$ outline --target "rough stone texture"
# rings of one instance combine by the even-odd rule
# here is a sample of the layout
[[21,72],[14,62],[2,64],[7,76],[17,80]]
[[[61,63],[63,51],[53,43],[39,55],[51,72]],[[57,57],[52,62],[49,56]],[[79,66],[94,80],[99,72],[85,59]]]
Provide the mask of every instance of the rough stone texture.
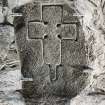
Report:
[[[104,11],[105,1],[103,0],[74,0],[76,1],[68,0],[34,0],[36,4],[31,3],[24,6],[15,12],[23,12],[23,17],[16,18],[14,23],[16,30],[15,29],[16,35],[16,40],[18,44],[19,52],[21,60],[21,66],[22,74],[26,77],[33,77],[35,81],[24,81],[23,84],[23,89],[24,90],[20,91],[25,99],[27,105],[72,105],[105,105],[105,86],[104,70],[105,66],[104,41],[105,43],[104,36],[105,32],[104,31],[104,21],[105,15]],[[0,74],[1,90],[6,91],[0,93],[0,105],[25,105],[24,100],[20,100],[22,99],[21,95],[13,91],[17,89],[17,84],[20,79],[15,78],[15,74],[18,74],[17,69],[20,69],[17,62],[12,64],[11,60],[12,61],[18,60],[18,55],[13,43],[14,43],[14,38],[10,38],[12,41],[9,40],[9,33],[11,29],[9,29],[8,25],[1,25],[0,28],[1,33],[0,36],[1,37],[0,44],[1,51],[0,55],[1,57],[0,63],[2,71],[3,70]],[[18,3],[14,0],[8,0],[9,7],[11,8],[22,5],[29,2],[31,0],[18,0]],[[4,17],[6,13],[8,13],[7,20],[9,24],[13,22],[13,18],[10,15],[12,11],[2,13],[2,8],[0,8],[0,23],[3,23],[5,18]],[[70,101],[69,100],[70,96],[74,97],[79,91],[83,90],[82,92]],[[45,10],[45,14],[41,11],[42,9],[40,4],[40,2]],[[83,83],[88,79],[90,80],[90,84]],[[80,86],[86,87],[84,86],[89,85],[84,90]],[[88,78],[87,72],[89,72],[90,69],[90,74]],[[7,89],[12,90],[12,92],[8,92]],[[85,72],[84,74],[84,69],[89,69]],[[45,15],[45,20],[44,18],[41,14]],[[62,19],[59,18],[62,14]],[[50,7],[48,3],[52,4]],[[12,30],[11,35],[14,33]],[[10,82],[6,79],[9,78]],[[56,10],[62,11],[62,13]],[[42,46],[46,44],[46,47]],[[48,58],[50,54],[51,58]],[[6,66],[4,65],[6,61]],[[78,25],[78,21],[80,22]],[[58,4],[55,6],[53,5]]]
[[62,25],[61,30],[62,30],[60,34],[63,40],[64,39],[69,39],[76,40],[77,38],[77,29],[78,31],[77,26],[74,22],[74,24],[66,24]]
[[86,90],[87,91],[83,91],[82,94],[79,95],[71,101],[71,105],[77,105],[79,103],[81,105],[104,105],[105,103],[105,84],[104,80],[105,72],[104,68],[105,62],[104,63],[105,57],[105,53],[104,46],[105,40],[104,35],[105,37],[104,29],[105,31],[105,25],[104,21],[105,19],[104,15],[105,1],[103,0],[98,1],[96,0],[85,0],[87,1],[80,0],[76,0],[76,4],[75,5],[80,14],[84,15],[83,21],[83,25],[84,25],[83,29],[85,33],[85,37],[88,53],[89,64],[92,68],[93,66],[93,71],[90,76],[90,83]]
[[[22,87],[20,79],[21,79],[20,66],[20,61],[17,47],[15,38],[14,33],[14,29],[11,23],[13,22],[13,18],[12,16],[8,16],[12,13],[11,10],[7,7],[1,7],[1,4],[3,6],[7,6],[8,3],[3,5],[2,4],[2,2],[1,1],[0,8],[0,105],[24,105],[24,102],[22,96],[19,92],[17,92],[15,91],[22,88]],[[5,20],[5,15],[8,18],[6,19]],[[4,0],[3,2],[5,2]]]
[[1,64],[0,62],[1,67],[1,71],[3,69],[4,70],[5,69],[9,70],[7,69],[13,69],[11,68],[16,69],[20,69],[19,58],[16,46],[14,35],[14,29],[10,26],[9,25],[5,26],[1,25],[0,28],[0,33],[1,31],[0,36],[0,53],[1,51],[0,56],[0,60]]
[[[29,22],[28,28],[29,26],[28,31],[28,37],[31,39],[36,39],[34,38],[38,39],[36,38],[42,39],[44,37],[45,27],[43,23],[39,22]],[[35,27],[34,29],[32,28]]]
[[[72,16],[75,14],[75,10],[69,6],[66,2],[58,2],[61,3],[57,5],[58,1],[52,1],[52,3],[50,2],[51,3],[34,2],[27,4],[21,7],[18,11],[20,11],[23,15],[24,16],[20,18],[16,17],[14,22],[15,26],[16,38],[19,49],[22,67],[21,69],[23,76],[27,78],[32,77],[33,79],[33,83],[29,83],[33,85],[34,85],[34,89],[36,94],[34,94],[35,99],[50,96],[49,97],[48,99],[50,99],[50,97],[55,97],[55,103],[56,101],[56,97],[62,98],[71,98],[77,95],[80,91],[84,89],[87,83],[88,79],[88,73],[84,73],[85,69],[91,69],[88,67],[87,60],[85,46],[85,37],[82,30],[82,26],[79,21],[77,16]],[[23,88],[23,93],[27,91]],[[73,1],[71,1],[71,5],[73,5]],[[28,91],[29,86],[26,86]],[[82,16],[81,19],[82,21]],[[19,23],[17,22],[20,21]],[[25,83],[23,86],[24,87]],[[45,102],[47,101],[46,99]]]

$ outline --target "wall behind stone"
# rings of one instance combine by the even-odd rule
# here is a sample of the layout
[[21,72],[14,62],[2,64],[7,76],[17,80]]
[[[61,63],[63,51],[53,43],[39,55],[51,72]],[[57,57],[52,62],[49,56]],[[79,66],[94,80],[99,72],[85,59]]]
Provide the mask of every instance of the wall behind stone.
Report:
[[105,72],[105,30],[104,32],[105,28],[105,24],[104,26],[105,22],[104,22],[105,20],[104,13],[103,9],[104,10],[105,1],[103,0],[76,0],[75,3],[76,8],[77,10],[77,14],[82,15],[83,15],[83,30],[85,34],[86,46],[87,46],[86,49],[88,52],[88,62],[90,66],[94,69],[92,73],[91,72],[90,80],[92,87],[97,88],[99,88],[105,90],[105,85],[104,81],[105,82],[104,78]]

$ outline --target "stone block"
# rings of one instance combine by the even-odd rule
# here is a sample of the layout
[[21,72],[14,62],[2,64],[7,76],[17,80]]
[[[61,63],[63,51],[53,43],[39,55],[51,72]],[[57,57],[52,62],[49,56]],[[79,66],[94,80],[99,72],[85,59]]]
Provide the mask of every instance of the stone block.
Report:
[[[34,79],[36,93],[42,96],[50,95],[52,96],[67,97],[71,98],[78,94],[85,86],[85,83],[87,78],[87,74],[83,73],[84,69],[83,67],[86,66],[87,62],[85,48],[84,34],[83,36],[82,31],[80,24],[79,26],[78,22],[79,24],[77,17],[73,16],[75,12],[71,7],[63,2],[62,3],[58,5],[55,1],[55,5],[52,0],[52,3],[44,4],[40,2],[38,3],[26,4],[29,5],[24,7],[23,15],[25,22],[25,26],[24,26],[20,29],[18,34],[15,36],[22,36],[19,38],[21,38],[20,42],[17,43],[23,43],[21,45],[19,44],[19,48],[23,49],[21,56],[22,64],[22,74],[24,74],[27,76],[31,73]],[[29,39],[26,39],[27,35],[27,29],[28,31],[28,35]],[[28,22],[30,24],[27,24],[27,20]],[[25,43],[22,42],[23,39]],[[23,46],[24,45],[24,47],[20,47]],[[36,14],[38,13],[39,15]]]

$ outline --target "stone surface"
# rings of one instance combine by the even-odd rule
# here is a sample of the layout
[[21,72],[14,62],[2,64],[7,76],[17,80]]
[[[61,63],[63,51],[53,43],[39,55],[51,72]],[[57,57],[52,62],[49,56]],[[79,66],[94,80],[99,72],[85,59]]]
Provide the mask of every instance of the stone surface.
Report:
[[61,31],[61,35],[62,39],[70,39],[73,40],[71,39],[76,40],[77,38],[77,25],[75,24],[64,24],[63,26],[62,24]]
[[[28,35],[29,39],[35,39],[40,38],[38,39],[43,39],[45,32],[45,27],[43,23],[39,22],[29,22],[28,28],[29,26],[28,31]],[[34,28],[33,29],[33,27],[34,27]]]
[[42,19],[44,22],[48,22],[48,24],[52,24],[56,25],[57,23],[61,23],[62,15],[62,6],[58,5],[43,5],[42,8]]
[[[20,62],[20,61],[17,48],[16,42],[14,34],[13,22],[13,18],[12,16],[8,16],[13,12],[10,11],[12,10],[7,7],[8,3],[6,0],[2,1],[4,2],[3,5],[2,4],[2,3],[0,5],[0,18],[1,16],[0,21],[0,105],[15,105],[17,104],[24,105],[24,102],[22,96],[19,92],[16,92],[16,90],[18,90],[22,88],[21,79]],[[1,5],[3,6],[5,6],[5,7],[1,7]]]
[[20,62],[18,54],[17,49],[14,33],[14,28],[8,25],[0,25],[0,105],[14,105],[18,104],[19,105],[24,105],[24,99],[23,99],[21,94],[18,92],[15,91],[18,90],[22,88],[22,82],[20,81],[21,79]]
[[[9,8],[6,7],[5,9],[6,11],[1,12],[4,8],[0,8],[0,24],[1,22],[0,29],[1,32],[0,37],[1,37],[0,44],[1,51],[0,56],[1,56],[0,61],[0,67],[1,71],[0,74],[1,90],[4,90],[0,94],[0,105],[23,105],[26,103],[28,105],[41,105],[45,104],[50,105],[78,105],[76,104],[83,105],[104,105],[105,85],[104,80],[105,82],[104,74],[105,76],[104,69],[105,65],[104,42],[104,17],[104,11],[105,1],[103,0],[99,1],[95,0],[74,0],[76,1],[70,0],[33,0],[35,3],[30,3],[23,6],[16,12],[22,12],[24,17],[16,17],[14,22],[16,35],[16,41],[18,45],[19,54],[21,59],[21,67],[23,76],[28,78],[33,76],[34,81],[29,81],[23,82],[23,91],[20,90],[20,93],[22,93],[25,99],[25,103],[21,95],[16,92],[12,92],[18,87],[18,83],[20,80],[20,73],[15,72],[20,69],[20,64],[16,47],[15,43],[14,34],[13,36],[14,31],[11,31],[13,26],[13,17],[10,15],[12,11],[8,9],[13,7],[22,5],[29,2],[31,0],[7,0],[10,2],[3,5],[6,6],[9,4]],[[90,79],[90,83],[87,91],[83,91],[78,95],[77,94],[89,83],[86,82],[88,77],[89,81]],[[73,98],[70,102],[69,99],[77,95],[77,97]],[[19,73],[18,80],[16,74]],[[8,17],[5,22],[5,16]],[[87,72],[92,74],[88,76]]]
[[[81,91],[86,85],[88,74],[84,72],[86,66],[89,69],[88,67],[85,48],[85,39],[84,35],[82,31],[82,27],[79,22],[79,21],[76,16],[72,15],[76,13],[75,12],[74,10],[68,6],[66,6],[64,2],[59,2],[62,4],[52,4],[46,3],[44,4],[40,2],[34,2],[21,7],[19,11],[23,14],[23,17],[19,18],[15,18],[15,20],[14,24],[18,21],[22,19],[24,20],[19,23],[20,24],[16,24],[15,28],[16,32],[16,38],[19,49],[20,56],[22,64],[22,72],[23,76],[27,77],[33,77],[33,81],[37,95],[44,98],[44,96],[46,97],[47,95],[57,97],[66,97],[71,98],[73,97]],[[22,24],[20,29],[19,25]],[[70,15],[72,18],[69,19]],[[36,14],[32,13],[34,12],[38,14]],[[38,41],[40,40],[41,44]],[[55,1],[56,3],[59,1]],[[23,91],[25,92],[24,88]]]

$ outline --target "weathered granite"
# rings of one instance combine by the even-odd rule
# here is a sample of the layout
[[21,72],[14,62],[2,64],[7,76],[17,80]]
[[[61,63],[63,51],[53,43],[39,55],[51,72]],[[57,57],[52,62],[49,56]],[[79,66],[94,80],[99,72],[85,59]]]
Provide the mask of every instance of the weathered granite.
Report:
[[[72,16],[75,14],[75,10],[72,8],[73,2],[72,0],[71,5],[72,3],[71,8],[66,2],[55,1],[51,3],[32,2],[21,7],[18,11],[22,13],[24,17],[16,17],[14,22],[15,26],[16,39],[19,49],[22,67],[21,69],[22,73],[25,78],[33,78],[33,82],[32,84],[34,85],[35,91],[38,96],[34,95],[36,98],[39,97],[45,97],[48,95],[56,97],[66,97],[71,98],[77,95],[80,91],[84,89],[87,83],[88,74],[84,72],[87,69],[92,69],[88,67],[86,52],[85,47],[85,38],[82,30],[82,26],[80,25],[79,18],[82,20],[82,16],[81,18],[77,16]],[[26,85],[27,89],[28,91],[28,85],[27,87]],[[23,93],[25,92],[23,88]]]
[[24,105],[24,102],[22,97],[20,93],[15,91],[18,90],[22,88],[21,81],[20,82],[21,77],[20,68],[20,61],[17,47],[15,39],[14,29],[13,24],[13,17],[11,16],[12,10],[7,7],[8,5],[8,4],[7,0],[2,0],[2,3],[0,0],[0,105]]
[[[75,0],[74,2],[70,2],[74,0],[34,0],[35,2],[39,2],[47,8],[49,9],[49,10],[43,14],[51,14],[46,16],[44,23],[42,19],[40,11],[42,9],[39,3],[38,5],[34,6],[31,2],[27,11],[27,6],[26,6],[23,13],[23,18],[19,18],[15,21],[17,36],[19,36],[16,41],[21,44],[18,44],[19,48],[20,54],[21,59],[22,63],[22,72],[25,77],[34,77],[34,81],[23,82],[23,91],[24,92],[20,91],[26,99],[26,103],[29,105],[47,104],[54,105],[58,104],[62,105],[67,104],[75,105],[79,104],[84,105],[84,104],[89,105],[104,105],[105,101],[104,100],[105,91],[104,75],[105,75],[104,71],[105,65],[104,67],[105,62],[104,57],[104,18],[105,13],[104,12],[105,0]],[[90,87],[87,88],[92,91],[84,91],[70,102],[68,104],[66,103],[67,99],[59,97],[65,93],[69,93],[65,95],[69,97],[71,90],[75,88],[72,86],[76,86],[75,89],[78,90],[79,86],[83,86],[84,82],[83,78],[88,75],[81,70],[86,69],[94,69],[90,76]],[[55,11],[54,7],[50,10],[48,6],[46,6],[49,3],[53,5],[57,4],[64,7],[62,18],[62,22],[58,22],[59,18],[58,19],[53,19],[52,14],[56,17],[56,14],[62,14],[59,12],[52,12]],[[0,104],[19,104],[22,105],[22,103],[11,102],[11,100],[20,100],[20,98],[16,99],[9,97],[6,98],[10,103],[6,102],[5,98],[7,96],[0,95],[1,97]],[[15,6],[19,6],[31,0],[18,0],[18,4],[15,0],[9,0],[9,8],[13,8]],[[88,59],[88,63],[92,68],[90,68],[84,65],[76,64],[75,66],[75,62],[87,64],[87,62],[83,62],[81,58],[85,57],[86,51],[84,51],[84,43],[86,47]],[[6,73],[1,73],[1,78],[7,77],[4,79],[0,79],[2,84],[5,86],[7,86],[9,82],[6,78],[13,78],[7,76]],[[16,50],[9,51],[8,58],[14,60],[16,56]],[[81,26],[80,32],[78,32],[78,24],[73,24],[79,22],[78,18],[75,13],[75,10],[80,18],[83,14],[83,19],[81,17]],[[0,23],[3,23],[4,19],[4,15],[2,12],[2,8],[0,8]],[[14,69],[14,65],[8,65],[9,68],[3,66],[2,70],[8,70]],[[11,21],[11,16],[8,16],[9,23],[13,23],[13,18]],[[53,93],[55,95],[56,91],[59,96],[51,95]],[[26,24],[29,19],[31,19],[28,25]],[[14,49],[14,45],[11,45],[10,48]],[[0,42],[5,43],[5,39],[2,41],[1,39]],[[77,94],[75,90],[72,96]],[[45,44],[48,47],[41,47]],[[53,57],[50,60],[48,55]],[[53,61],[53,65],[49,64],[45,65],[50,62],[51,64]],[[1,55],[5,56],[5,53],[1,53]],[[55,53],[54,51],[57,47],[57,51]],[[56,21],[59,23],[55,26]],[[29,34],[26,33],[28,28]],[[62,64],[58,65],[61,60]],[[80,33],[84,30],[84,34]],[[43,43],[43,39],[45,39],[45,43]],[[52,47],[54,43],[56,47]],[[43,93],[43,97],[39,96]],[[58,55],[57,58],[53,55]],[[84,39],[80,41],[81,37]],[[50,44],[49,38],[52,42]],[[64,56],[59,57],[60,54]],[[8,27],[6,26],[5,32]],[[69,68],[70,72],[66,69]],[[75,1],[75,7],[73,6]],[[3,52],[7,52],[4,49]],[[69,54],[69,57],[65,56]],[[18,12],[23,10],[20,9]],[[45,54],[41,53],[44,51]],[[69,65],[69,63],[72,64],[74,65]],[[1,26],[1,30],[2,28],[4,26]],[[13,43],[15,41],[10,41]],[[55,44],[57,42],[58,40],[58,44]],[[36,46],[38,48],[36,51]],[[84,53],[84,55],[79,53]],[[52,39],[52,35],[54,36]],[[51,51],[53,54],[51,55]],[[46,63],[44,61],[45,58]],[[62,91],[66,89],[66,91]],[[38,98],[41,97],[42,99]],[[29,26],[29,28],[26,27]],[[11,77],[11,71],[10,74]],[[11,93],[8,94],[11,95]],[[54,27],[53,25],[54,22]],[[7,34],[8,37],[8,33]]]

